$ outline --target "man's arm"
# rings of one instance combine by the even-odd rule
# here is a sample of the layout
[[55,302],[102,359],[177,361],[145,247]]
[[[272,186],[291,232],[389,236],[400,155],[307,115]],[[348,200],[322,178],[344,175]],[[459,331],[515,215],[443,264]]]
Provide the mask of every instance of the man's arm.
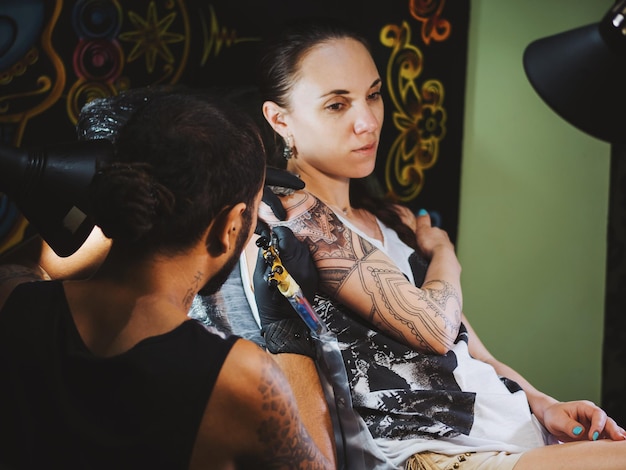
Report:
[[301,420],[318,449],[333,463],[336,454],[333,429],[330,414],[317,369],[313,359],[297,354],[277,354],[272,356],[285,375],[294,396],[298,412]]
[[321,289],[383,331],[412,348],[431,353],[446,353],[452,346],[457,336],[461,318],[460,266],[449,242],[445,243],[441,231],[422,227],[423,233],[430,238],[430,254],[431,260],[425,282],[421,288],[414,287],[387,255],[345,226],[328,207],[307,193],[300,192],[283,200],[289,219],[285,222],[277,221],[269,212],[262,209],[261,216],[271,225],[286,225],[302,240],[308,244],[319,273]]
[[[245,468],[296,469],[334,469],[334,454],[324,455],[313,440],[300,416],[296,400],[283,373],[272,357],[251,342],[241,339],[236,342],[222,367],[205,413],[194,451],[191,468],[202,468],[202,462],[215,466],[228,462],[238,464]],[[305,365],[311,359],[293,354],[294,365]]]

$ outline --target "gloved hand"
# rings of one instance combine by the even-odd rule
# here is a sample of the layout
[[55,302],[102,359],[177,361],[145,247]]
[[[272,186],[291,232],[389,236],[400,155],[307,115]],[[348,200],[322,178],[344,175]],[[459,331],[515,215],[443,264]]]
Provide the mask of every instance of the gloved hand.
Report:
[[[318,273],[307,246],[304,242],[299,241],[288,227],[276,226],[273,231],[277,239],[278,254],[285,268],[300,286],[306,299],[311,301],[318,287]],[[262,249],[260,249],[253,277],[254,291],[262,328],[269,324],[280,320],[292,318],[300,319],[297,313],[277,287],[268,285],[267,279],[272,268],[263,257]],[[269,238],[269,230],[261,235]]]
[[[274,354],[281,353],[293,353],[306,355],[315,358],[315,348],[311,338],[309,328],[277,287],[268,285],[267,279],[271,272],[271,266],[263,257],[262,249],[260,249],[253,277],[254,291],[262,328],[261,332],[265,339],[267,349]],[[306,245],[298,240],[288,227],[278,226],[273,229],[277,240],[278,253],[284,267],[300,286],[307,300],[313,298],[318,286],[318,276],[317,271]],[[269,236],[268,230],[261,236]]]
[[[287,194],[296,190],[303,189],[306,185],[298,176],[285,170],[279,168],[268,166],[266,169],[266,176],[263,191],[262,201],[268,205],[279,220],[285,220],[287,215],[280,199],[275,192]],[[269,228],[266,223],[257,217],[257,224],[255,228],[255,234],[259,235],[264,234],[269,237]],[[199,292],[200,295],[210,295],[212,294],[203,287]],[[277,295],[282,295],[278,292]]]
[[[263,189],[263,194],[262,201],[270,207],[279,220],[285,220],[287,215],[277,194],[289,194],[290,191],[302,189],[305,187],[305,183],[296,175],[285,170],[279,168],[268,166],[266,172],[265,185]],[[269,230],[264,222],[259,220],[255,232],[258,236],[265,230]]]

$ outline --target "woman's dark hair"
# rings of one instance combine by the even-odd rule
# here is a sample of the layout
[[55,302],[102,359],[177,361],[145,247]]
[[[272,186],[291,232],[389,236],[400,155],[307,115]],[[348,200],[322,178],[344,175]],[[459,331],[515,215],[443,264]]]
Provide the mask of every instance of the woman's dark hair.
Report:
[[301,62],[304,57],[312,48],[329,41],[337,39],[348,38],[358,40],[370,51],[369,42],[346,23],[336,19],[311,17],[307,17],[291,21],[275,30],[278,31],[265,38],[257,65],[257,81],[262,101],[272,101],[284,108],[289,108],[287,96],[297,78]]
[[[301,62],[306,54],[314,47],[334,39],[350,38],[358,41],[370,50],[368,41],[348,24],[338,20],[325,18],[304,18],[289,23],[283,27],[278,29],[278,33],[267,37],[263,43],[262,50],[257,66],[257,80],[262,102],[271,101],[284,108],[289,109],[288,95],[298,77]],[[383,195],[371,190],[372,185],[368,183],[368,179],[352,179],[350,189],[350,200],[353,207],[366,209],[378,217],[383,223],[397,232],[401,240],[413,248],[417,249],[416,237],[412,229],[403,223],[391,200],[386,200]],[[274,152],[268,153],[268,159],[271,165],[285,168],[286,162],[282,156],[283,144],[280,139],[276,139]]]
[[117,245],[131,246],[134,253],[147,253],[157,251],[173,253],[186,249],[200,238],[210,223],[225,210],[241,202],[251,207],[263,183],[265,163],[265,154],[257,126],[248,115],[210,93],[156,93],[146,97],[120,129],[116,139],[116,161],[99,170],[91,186],[91,198],[95,220],[106,236],[112,238]]

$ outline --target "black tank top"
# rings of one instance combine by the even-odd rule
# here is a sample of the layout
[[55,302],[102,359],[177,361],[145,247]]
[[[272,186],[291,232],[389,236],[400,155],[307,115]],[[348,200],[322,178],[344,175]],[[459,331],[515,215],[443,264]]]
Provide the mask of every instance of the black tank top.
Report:
[[13,468],[104,469],[187,469],[199,425],[221,367],[237,337],[232,336],[225,340],[210,332],[195,320],[186,321],[175,329],[163,335],[147,338],[125,353],[108,359],[94,356],[85,347],[72,320],[61,283],[56,281],[24,283],[15,289],[0,312],[0,462]]

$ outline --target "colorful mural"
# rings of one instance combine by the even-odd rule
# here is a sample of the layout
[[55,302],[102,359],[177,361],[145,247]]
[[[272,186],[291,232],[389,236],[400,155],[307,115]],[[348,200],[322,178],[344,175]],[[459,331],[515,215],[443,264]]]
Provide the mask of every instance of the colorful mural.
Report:
[[[372,45],[374,57],[385,82],[386,124],[381,138],[380,153],[375,178],[383,191],[417,211],[421,207],[427,208],[454,239],[456,234],[461,155],[469,1],[413,0],[391,2],[373,8],[356,1],[267,1],[136,0],[132,2],[117,0],[3,0],[0,6],[0,137],[4,143],[18,147],[38,146],[76,139],[74,126],[82,106],[93,98],[117,94],[130,88],[159,84],[183,84],[193,87],[248,87],[254,84],[253,64],[255,49],[265,30],[288,19],[308,15],[331,15],[356,20]],[[22,241],[28,232],[28,224],[3,192],[0,185],[0,253]]]

